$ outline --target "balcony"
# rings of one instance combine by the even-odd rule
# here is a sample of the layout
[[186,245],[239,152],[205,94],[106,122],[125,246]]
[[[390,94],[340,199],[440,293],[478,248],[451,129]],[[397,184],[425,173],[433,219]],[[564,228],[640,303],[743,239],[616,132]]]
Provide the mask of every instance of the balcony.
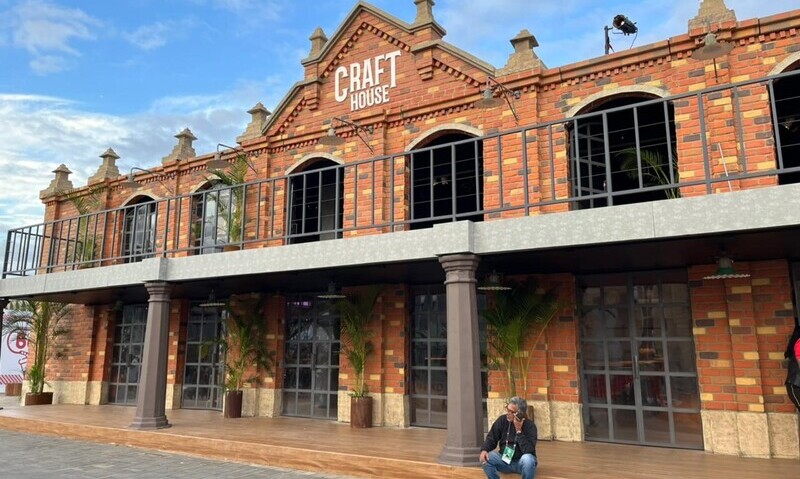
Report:
[[9,230],[2,278],[37,275],[139,262],[150,257],[177,258],[380,234],[428,228],[436,224],[468,220],[482,222],[633,204],[713,195],[800,182],[800,101],[796,95],[800,71],[765,78],[709,88],[701,91],[663,98],[615,98],[601,105],[592,105],[572,116],[478,137],[449,134],[420,149],[343,164],[322,159],[301,172],[225,187],[214,184],[195,192]]

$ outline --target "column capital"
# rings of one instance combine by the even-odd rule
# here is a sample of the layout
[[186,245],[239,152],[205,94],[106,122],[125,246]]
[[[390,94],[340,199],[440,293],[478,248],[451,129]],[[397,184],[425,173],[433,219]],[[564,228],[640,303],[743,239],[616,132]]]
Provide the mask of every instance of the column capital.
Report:
[[147,290],[150,297],[149,302],[158,301],[170,301],[170,294],[174,286],[170,283],[164,282],[145,282],[145,287]]
[[453,254],[439,257],[439,261],[447,276],[445,284],[452,282],[475,282],[475,272],[480,261],[480,257],[473,254]]

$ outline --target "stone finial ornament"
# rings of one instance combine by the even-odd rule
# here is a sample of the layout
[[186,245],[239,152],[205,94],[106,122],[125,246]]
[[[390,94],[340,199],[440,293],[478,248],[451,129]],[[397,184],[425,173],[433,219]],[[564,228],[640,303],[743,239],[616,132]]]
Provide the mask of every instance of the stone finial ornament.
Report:
[[44,199],[50,196],[65,192],[73,189],[73,185],[68,176],[72,173],[63,163],[61,165],[51,172],[55,173],[55,177],[49,184],[48,188],[41,190],[39,195],[40,199]]
[[265,125],[270,114],[269,110],[265,108],[261,102],[259,102],[247,112],[251,115],[251,120],[242,135],[236,138],[237,143],[241,143],[244,141],[256,138],[261,137],[264,125]]
[[519,34],[510,40],[510,42],[514,48],[514,52],[510,55],[506,65],[502,68],[498,70],[497,75],[501,76],[525,70],[537,68],[547,69],[542,61],[536,54],[533,49],[539,46],[538,42],[534,36],[526,29],[522,29]]
[[435,0],[413,0],[417,8],[417,12],[416,17],[414,23],[416,25],[434,22],[433,11],[433,7],[435,4]]
[[309,38],[311,42],[311,50],[309,54],[309,59],[318,56],[322,51],[328,39],[321,27],[317,27]]
[[189,129],[186,128],[175,136],[179,141],[170,154],[162,158],[162,164],[170,163],[177,160],[191,158],[196,156],[196,152],[192,146],[192,142],[197,139]]
[[709,24],[733,21],[737,21],[734,10],[728,9],[723,0],[702,0],[697,16],[689,20],[688,25],[689,30],[700,28],[706,29]]
[[102,159],[102,163],[95,174],[89,177],[88,184],[90,184],[104,181],[106,179],[110,179],[118,177],[120,174],[118,167],[116,165],[116,160],[120,158],[112,148],[108,148],[104,153],[99,156]]

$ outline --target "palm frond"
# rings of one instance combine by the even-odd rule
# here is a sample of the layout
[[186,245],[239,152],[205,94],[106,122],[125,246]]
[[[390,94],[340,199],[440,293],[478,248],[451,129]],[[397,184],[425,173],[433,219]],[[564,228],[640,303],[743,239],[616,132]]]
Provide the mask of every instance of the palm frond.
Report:
[[[660,186],[664,185],[677,184],[679,179],[677,156],[674,150],[672,152],[672,176],[674,180],[670,177],[670,173],[668,161],[664,159],[659,151],[648,149],[639,149],[639,157],[637,157],[637,148],[628,148],[616,154],[623,159],[619,167],[633,180],[638,180],[639,175],[638,168],[638,159],[641,158],[642,170],[642,181],[645,186]],[[663,190],[667,198],[680,198],[680,192],[678,188],[672,188]]]

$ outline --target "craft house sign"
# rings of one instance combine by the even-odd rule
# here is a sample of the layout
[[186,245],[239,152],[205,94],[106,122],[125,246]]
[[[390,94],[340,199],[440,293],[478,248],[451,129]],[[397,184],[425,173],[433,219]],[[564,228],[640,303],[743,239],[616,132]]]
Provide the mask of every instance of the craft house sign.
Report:
[[339,66],[335,72],[335,100],[340,103],[349,100],[351,111],[356,111],[364,108],[387,103],[389,99],[389,90],[396,87],[396,75],[397,59],[401,54],[401,49],[390,53],[378,55],[362,62],[352,63],[348,66]]

